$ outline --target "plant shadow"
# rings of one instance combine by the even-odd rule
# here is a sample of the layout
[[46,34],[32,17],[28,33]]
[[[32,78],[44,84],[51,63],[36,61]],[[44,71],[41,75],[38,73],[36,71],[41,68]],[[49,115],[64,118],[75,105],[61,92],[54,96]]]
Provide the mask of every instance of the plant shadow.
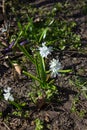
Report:
[[0,65],[0,76],[2,77],[3,76],[5,72],[7,72],[8,69],[9,68],[4,65]]

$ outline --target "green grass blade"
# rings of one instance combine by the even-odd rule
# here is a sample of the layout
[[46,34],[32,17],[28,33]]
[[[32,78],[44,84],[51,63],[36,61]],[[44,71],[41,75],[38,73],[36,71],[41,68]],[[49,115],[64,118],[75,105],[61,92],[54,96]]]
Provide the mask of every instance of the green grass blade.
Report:
[[30,77],[35,80],[36,80],[41,83],[43,83],[40,79],[28,72],[24,71],[22,71],[24,74]]
[[25,48],[25,47],[22,46],[18,44],[17,46],[19,47],[19,48],[25,55],[34,65],[35,63],[33,57],[31,56]]

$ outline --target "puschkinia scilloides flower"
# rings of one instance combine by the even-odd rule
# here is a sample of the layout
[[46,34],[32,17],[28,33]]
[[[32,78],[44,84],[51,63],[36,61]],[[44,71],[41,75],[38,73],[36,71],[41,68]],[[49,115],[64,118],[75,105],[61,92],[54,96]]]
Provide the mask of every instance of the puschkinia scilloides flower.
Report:
[[61,63],[58,61],[60,60],[52,59],[50,63],[50,67],[51,75],[52,77],[56,77],[59,73],[58,72],[61,68]]
[[44,44],[47,44],[45,43],[46,42],[42,43],[42,47],[39,47],[40,54],[43,58],[47,58],[48,55],[51,54],[52,50],[53,52],[52,47],[48,47]]
[[10,93],[11,89],[9,86],[7,89],[4,89],[4,94],[3,95],[5,100],[14,101],[13,95]]

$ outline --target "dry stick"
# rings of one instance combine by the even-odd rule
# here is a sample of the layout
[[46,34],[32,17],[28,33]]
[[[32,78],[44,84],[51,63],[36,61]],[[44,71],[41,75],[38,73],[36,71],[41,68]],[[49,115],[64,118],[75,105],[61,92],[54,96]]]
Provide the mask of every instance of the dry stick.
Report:
[[7,25],[7,31],[6,35],[8,38],[9,34],[8,27],[7,23],[8,25],[7,20],[6,11],[5,4],[5,0],[2,0],[2,9],[4,20],[4,26],[6,27]]
[[9,130],[11,130],[7,125],[5,122],[3,122],[4,126]]
[[5,8],[5,0],[2,0],[2,10],[4,18],[4,24],[8,23],[7,22],[7,20]]

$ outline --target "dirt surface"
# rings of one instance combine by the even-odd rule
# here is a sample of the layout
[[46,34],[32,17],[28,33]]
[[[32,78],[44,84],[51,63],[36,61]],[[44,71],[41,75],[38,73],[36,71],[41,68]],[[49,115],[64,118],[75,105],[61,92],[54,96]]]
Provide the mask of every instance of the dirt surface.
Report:
[[[74,0],[71,5],[69,9],[70,13],[71,12],[68,16],[63,13],[62,17],[66,19],[68,21],[76,21],[77,23],[76,33],[81,35],[82,48],[84,51],[84,53],[76,50],[72,51],[68,50],[64,51],[60,54],[59,52],[55,52],[58,57],[60,56],[61,63],[64,69],[73,69],[73,72],[70,74],[60,75],[60,76],[56,78],[56,83],[55,83],[58,88],[59,93],[50,104],[46,104],[39,110],[35,104],[31,103],[29,99],[28,94],[31,90],[31,79],[23,75],[23,74],[19,77],[16,73],[16,77],[13,68],[10,67],[7,58],[6,60],[6,56],[1,53],[3,49],[4,48],[0,48],[0,58],[1,56],[0,63],[0,89],[11,87],[14,94],[18,102],[26,102],[27,103],[25,107],[24,106],[22,111],[23,111],[21,116],[16,115],[13,115],[13,112],[17,109],[11,105],[6,101],[4,100],[0,100],[0,112],[4,112],[1,118],[0,119],[0,130],[34,130],[35,128],[35,120],[38,118],[43,122],[44,126],[44,130],[87,130],[87,100],[81,92],[79,96],[79,102],[77,99],[76,110],[77,111],[72,112],[72,107],[74,102],[74,98],[75,98],[79,91],[77,88],[70,83],[70,79],[74,81],[76,80],[76,77],[80,77],[86,81],[87,79],[87,12],[86,14],[82,11],[82,7],[75,9],[74,10],[75,5],[80,5],[81,1],[79,0],[79,2]],[[55,3],[60,1],[50,0],[36,0],[38,1],[33,1],[29,3],[28,1],[23,1],[22,5],[23,4],[29,4],[37,8],[41,8],[47,10],[51,9]],[[33,66],[29,63],[28,62],[25,66],[30,70],[34,72]],[[11,53],[9,53],[10,58],[17,58]],[[24,115],[26,112],[28,115],[26,118]],[[1,26],[2,28],[2,24],[0,24]],[[82,114],[81,112],[83,112],[83,116]],[[66,1],[61,0],[64,2]],[[57,16],[55,17],[58,17],[58,13]],[[20,56],[19,59],[21,59]]]

